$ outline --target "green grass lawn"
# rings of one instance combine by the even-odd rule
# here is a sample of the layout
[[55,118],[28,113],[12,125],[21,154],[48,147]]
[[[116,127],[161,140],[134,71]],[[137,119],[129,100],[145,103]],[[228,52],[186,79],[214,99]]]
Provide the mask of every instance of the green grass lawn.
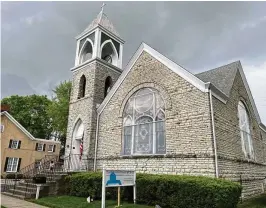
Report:
[[241,204],[239,204],[238,208],[266,208],[266,194],[262,194],[261,196],[253,198],[254,199],[250,199],[246,201],[245,201]]
[[[95,201],[89,204],[84,197],[64,196],[57,196],[53,197],[47,197],[41,198],[37,200],[29,200],[32,202],[52,208],[100,208],[101,206],[101,201]],[[264,194],[260,196],[249,200],[244,201],[243,203],[239,204],[238,208],[266,208],[266,194]],[[125,203],[122,202],[122,207],[125,208],[149,208],[154,207],[155,206],[137,205]],[[106,202],[106,207],[109,208],[113,208],[117,206],[117,202],[108,200]],[[0,208],[6,208],[4,207],[0,206],[2,207]]]
[[[91,203],[89,203],[85,200],[87,199],[82,197],[66,196],[57,196],[53,197],[47,197],[41,198],[37,200],[29,200],[32,202],[45,206],[52,208],[100,208],[101,206],[101,201],[94,201]],[[125,208],[151,208],[151,206],[139,205],[129,204],[125,202],[124,204],[122,201],[122,207]],[[111,201],[107,200],[106,203],[106,208],[113,208],[118,205],[116,201]]]

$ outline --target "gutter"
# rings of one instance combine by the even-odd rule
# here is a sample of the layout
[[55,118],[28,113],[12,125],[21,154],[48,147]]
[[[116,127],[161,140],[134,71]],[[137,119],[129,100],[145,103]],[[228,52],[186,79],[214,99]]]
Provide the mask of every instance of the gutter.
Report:
[[96,137],[95,146],[94,161],[94,169],[93,167],[94,173],[96,171],[96,167],[97,157],[97,151],[98,141],[98,137],[99,123],[99,118],[101,111],[99,114],[96,110],[97,115],[97,119],[96,130]]
[[218,161],[217,151],[217,147],[216,136],[215,131],[214,116],[213,106],[212,97],[212,91],[209,87],[209,94],[211,115],[212,130],[213,134],[213,144],[214,148],[215,162],[215,174],[216,178],[219,178]]

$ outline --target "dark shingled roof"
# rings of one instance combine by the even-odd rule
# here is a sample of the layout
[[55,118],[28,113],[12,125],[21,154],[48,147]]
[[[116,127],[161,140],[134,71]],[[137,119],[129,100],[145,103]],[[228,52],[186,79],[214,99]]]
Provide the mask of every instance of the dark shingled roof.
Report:
[[238,61],[231,63],[214,69],[197,74],[194,75],[204,82],[210,82],[223,92],[225,95],[229,96],[234,80],[238,67],[240,62]]

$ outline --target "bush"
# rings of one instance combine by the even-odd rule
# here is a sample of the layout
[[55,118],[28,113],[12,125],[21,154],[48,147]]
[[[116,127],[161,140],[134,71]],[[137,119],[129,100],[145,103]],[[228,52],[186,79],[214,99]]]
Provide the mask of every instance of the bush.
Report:
[[197,176],[190,176],[156,175],[148,175],[142,174],[138,175],[137,182],[137,198],[138,202],[143,203],[150,205],[160,204],[163,207],[196,208],[196,207],[221,208],[232,208],[236,207],[240,197],[242,189],[241,185],[237,183],[232,182],[222,179],[216,179],[207,177]]
[[[153,206],[157,204],[164,208],[200,208],[204,207],[213,208],[235,208],[239,200],[242,188],[240,184],[222,179],[217,179],[200,176],[189,176],[167,175],[137,174],[137,202],[143,204],[151,205]],[[69,194],[75,196],[86,197],[91,196],[96,199],[101,199],[102,172],[87,172],[85,173],[80,173],[65,177],[69,184]],[[123,187],[121,193],[121,198],[124,200],[128,200],[132,201],[133,193],[133,187]],[[110,198],[115,199],[116,197],[117,188],[106,188],[106,199]]]
[[23,179],[23,174],[20,174],[10,173],[6,175],[6,179]]

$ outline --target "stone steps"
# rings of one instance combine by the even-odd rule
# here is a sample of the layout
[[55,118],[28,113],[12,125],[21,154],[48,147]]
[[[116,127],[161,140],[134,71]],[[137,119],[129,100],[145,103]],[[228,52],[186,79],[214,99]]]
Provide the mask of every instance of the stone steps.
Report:
[[[7,185],[6,186],[2,193],[8,196],[16,197],[17,198],[22,199],[31,198],[35,198],[37,187],[35,183],[34,184],[32,179],[22,179],[16,183]],[[38,174],[42,174],[47,177],[46,178],[46,184],[42,184],[40,191],[41,194],[41,192],[46,193],[49,188],[50,187],[54,187],[57,181],[61,179],[63,176],[67,176],[68,175],[66,172],[62,171],[57,171],[51,172],[47,171],[43,171]],[[1,185],[6,185],[4,184],[3,184]]]
[[31,187],[19,185],[15,187],[17,188],[16,189],[20,191],[24,191],[33,192],[35,193],[37,189],[36,185],[35,187]]

